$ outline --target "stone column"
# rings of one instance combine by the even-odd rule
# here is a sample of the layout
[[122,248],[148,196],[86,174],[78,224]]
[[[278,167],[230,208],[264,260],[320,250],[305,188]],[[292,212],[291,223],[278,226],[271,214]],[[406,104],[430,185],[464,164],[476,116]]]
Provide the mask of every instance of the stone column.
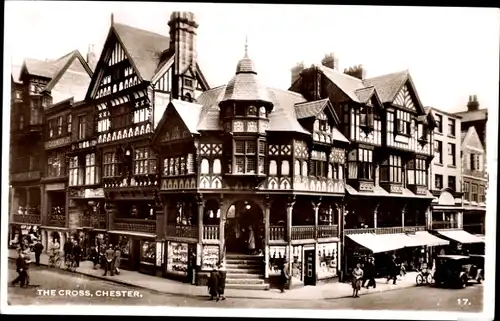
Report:
[[463,212],[461,211],[459,212],[457,212],[457,228],[462,229],[463,229]]
[[[287,238],[286,236],[287,241],[287,245],[286,258],[288,263],[287,265],[288,271],[288,275],[292,276],[292,236],[292,219],[293,207],[295,203],[295,199],[296,198],[292,197],[288,200],[287,205]],[[291,287],[292,279],[290,276],[289,287]]]
[[197,219],[198,225],[198,242],[201,246],[203,239],[203,223],[204,207],[204,203],[203,196],[204,195],[200,194],[197,199],[198,211],[198,215]]
[[405,204],[403,208],[401,214],[402,226],[404,229],[405,223],[405,217],[406,207],[407,205]]
[[49,204],[48,195],[45,189],[45,185],[42,184],[40,187],[41,194],[41,198],[40,211],[41,220],[40,224],[45,227],[48,223],[49,209]]
[[318,238],[318,216],[319,208],[321,204],[321,199],[318,201],[313,201],[312,204],[314,212],[314,239],[317,240]]
[[377,228],[377,217],[379,209],[380,203],[381,202],[378,202],[375,207],[374,210],[373,227],[376,228]]
[[219,260],[223,260],[225,256],[225,230],[224,232],[225,222],[226,218],[228,209],[227,204],[228,201],[221,198],[220,205],[220,213],[219,234]]
[[264,247],[265,269],[265,279],[269,279],[269,252],[270,228],[270,218],[271,200],[268,194],[266,196],[264,204],[265,208],[264,209],[264,219],[265,231],[264,229],[265,237]]

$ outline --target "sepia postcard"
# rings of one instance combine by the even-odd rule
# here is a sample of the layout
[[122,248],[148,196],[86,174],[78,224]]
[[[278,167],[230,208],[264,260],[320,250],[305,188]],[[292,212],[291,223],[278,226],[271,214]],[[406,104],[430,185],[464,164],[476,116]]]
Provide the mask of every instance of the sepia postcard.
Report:
[[162,315],[394,319],[493,320],[495,272],[500,23],[498,9],[316,5],[213,4],[151,2],[6,1],[5,9],[4,95],[2,149],[1,311],[6,314]]

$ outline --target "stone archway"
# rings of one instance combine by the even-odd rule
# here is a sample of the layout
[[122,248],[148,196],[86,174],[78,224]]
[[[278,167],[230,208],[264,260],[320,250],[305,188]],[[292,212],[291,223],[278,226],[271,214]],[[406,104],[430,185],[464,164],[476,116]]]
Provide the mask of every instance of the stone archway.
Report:
[[[224,241],[227,253],[245,253],[258,252],[264,249],[263,245],[265,234],[264,213],[260,204],[252,200],[237,200],[228,207],[225,217],[224,232]],[[253,242],[254,251],[250,251],[251,246],[248,245]]]

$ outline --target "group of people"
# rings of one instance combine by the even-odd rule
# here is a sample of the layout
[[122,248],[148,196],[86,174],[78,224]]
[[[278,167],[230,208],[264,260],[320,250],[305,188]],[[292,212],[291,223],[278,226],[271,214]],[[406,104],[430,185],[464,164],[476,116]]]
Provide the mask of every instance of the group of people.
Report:
[[96,269],[98,264],[105,270],[103,276],[106,276],[109,272],[111,276],[120,274],[121,250],[119,246],[114,247],[110,244],[107,246],[102,245],[99,249],[95,246],[92,246],[90,254],[90,258],[93,263],[93,268]]
[[227,271],[223,262],[219,262],[214,268],[211,272],[208,281],[208,291],[210,295],[210,300],[215,300],[217,301],[226,299],[224,295],[225,289]]

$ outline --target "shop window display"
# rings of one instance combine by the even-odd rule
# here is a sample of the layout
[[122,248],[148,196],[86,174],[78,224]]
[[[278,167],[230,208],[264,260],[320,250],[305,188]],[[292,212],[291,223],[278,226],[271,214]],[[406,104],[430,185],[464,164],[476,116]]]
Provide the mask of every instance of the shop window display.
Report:
[[168,246],[167,259],[167,272],[169,272],[185,276],[187,276],[188,264],[188,243],[181,243],[169,242]]
[[212,270],[217,264],[219,260],[219,246],[204,246],[203,249],[202,266],[202,270]]
[[121,250],[121,258],[124,259],[128,259],[130,254],[130,238],[127,236],[120,236],[119,239],[118,244]]
[[282,263],[286,258],[286,247],[282,246],[272,246],[270,247],[269,256],[269,273],[272,275],[279,275],[280,273],[280,263]]
[[336,242],[331,244],[318,244],[318,279],[333,277],[337,276],[337,246]]
[[146,241],[142,241],[141,244],[141,263],[145,263],[154,265],[156,260],[156,243],[154,242]]
[[302,246],[294,246],[293,249],[292,273],[292,277],[297,279],[302,280],[302,267],[303,263],[302,262]]

